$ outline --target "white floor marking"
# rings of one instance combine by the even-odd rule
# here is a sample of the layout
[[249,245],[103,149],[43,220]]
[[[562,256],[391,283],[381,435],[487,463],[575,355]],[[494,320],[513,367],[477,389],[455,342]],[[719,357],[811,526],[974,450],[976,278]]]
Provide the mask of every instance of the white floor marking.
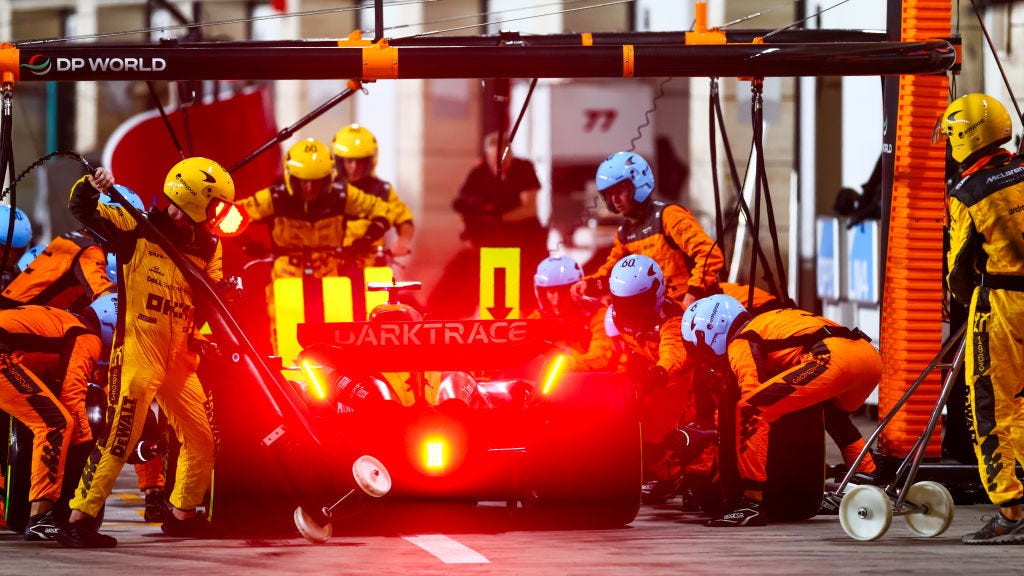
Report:
[[431,554],[447,564],[477,564],[490,563],[488,559],[474,550],[444,535],[438,534],[430,535],[403,536],[404,539]]

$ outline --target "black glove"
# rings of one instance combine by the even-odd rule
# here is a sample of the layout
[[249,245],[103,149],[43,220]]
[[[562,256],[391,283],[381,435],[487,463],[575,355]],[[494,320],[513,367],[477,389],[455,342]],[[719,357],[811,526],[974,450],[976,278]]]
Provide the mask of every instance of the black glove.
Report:
[[649,393],[667,386],[669,376],[667,370],[663,367],[659,365],[653,365],[648,368],[642,378],[641,383],[642,388],[645,393]]
[[355,254],[360,255],[369,253],[373,251],[374,240],[370,239],[365,235],[364,236],[356,239],[350,244],[349,249]]
[[365,239],[370,244],[371,244],[382,238],[390,226],[386,219],[380,218],[374,218],[371,222],[363,236],[356,241]]
[[703,452],[706,447],[717,441],[718,435],[716,430],[712,428],[705,428],[695,423],[690,423],[671,431],[663,438],[663,446],[672,452],[679,461],[684,464]]
[[219,296],[226,302],[234,302],[238,300],[242,297],[243,293],[242,281],[240,277],[236,276],[231,276],[225,278],[216,284],[216,290]]

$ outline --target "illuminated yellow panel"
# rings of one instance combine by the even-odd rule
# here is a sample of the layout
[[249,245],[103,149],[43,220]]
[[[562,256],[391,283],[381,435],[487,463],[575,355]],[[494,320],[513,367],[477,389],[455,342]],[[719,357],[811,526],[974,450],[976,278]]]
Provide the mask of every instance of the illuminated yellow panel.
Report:
[[[391,268],[383,266],[380,267],[374,266],[364,268],[364,277],[367,284],[371,282],[382,282],[391,283],[393,280],[393,272]],[[367,316],[376,306],[387,303],[388,293],[385,291],[372,291],[366,290],[366,308]],[[361,319],[366,320],[367,318]]]
[[352,322],[354,317],[352,298],[352,283],[349,277],[336,277],[332,276],[321,278],[324,298],[324,322]]
[[276,338],[275,351],[282,358],[283,366],[292,366],[301,348],[298,343],[296,333],[296,326],[304,321],[305,317],[303,303],[303,295],[302,278],[281,278],[274,281],[273,290],[274,321]]
[[520,270],[520,248],[480,248],[480,298],[479,307],[481,319],[496,319],[517,318],[521,317],[519,288]]

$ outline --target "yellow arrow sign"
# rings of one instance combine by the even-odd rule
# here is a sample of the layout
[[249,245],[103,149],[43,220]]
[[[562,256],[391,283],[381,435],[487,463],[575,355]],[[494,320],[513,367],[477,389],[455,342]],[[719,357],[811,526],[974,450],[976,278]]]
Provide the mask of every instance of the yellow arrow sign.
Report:
[[520,248],[480,248],[480,298],[479,307],[481,319],[500,319],[517,318],[521,317],[519,286],[520,288]]

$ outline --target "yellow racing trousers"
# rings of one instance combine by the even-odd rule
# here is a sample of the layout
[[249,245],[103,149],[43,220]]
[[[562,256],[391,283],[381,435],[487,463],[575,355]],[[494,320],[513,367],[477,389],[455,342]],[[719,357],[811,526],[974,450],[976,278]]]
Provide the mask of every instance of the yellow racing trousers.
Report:
[[214,458],[214,443],[208,399],[196,375],[198,357],[187,349],[187,334],[179,334],[158,353],[150,347],[138,346],[138,340],[130,340],[112,352],[109,380],[113,414],[109,421],[110,431],[105,441],[98,443],[99,460],[89,462],[69,507],[96,517],[124,464],[141,437],[150,403],[155,399],[181,444],[174,489],[169,497],[170,504],[181,510],[191,510],[201,503],[210,484]]
[[1021,343],[1024,338],[1024,292],[977,287],[972,295],[967,331],[967,348],[965,356],[965,374],[968,387],[968,408],[981,481],[992,502],[997,505],[1006,506],[1024,503],[1024,487],[1015,474],[1015,464],[1024,460],[1024,381],[1018,372],[1024,364],[1024,347]]

